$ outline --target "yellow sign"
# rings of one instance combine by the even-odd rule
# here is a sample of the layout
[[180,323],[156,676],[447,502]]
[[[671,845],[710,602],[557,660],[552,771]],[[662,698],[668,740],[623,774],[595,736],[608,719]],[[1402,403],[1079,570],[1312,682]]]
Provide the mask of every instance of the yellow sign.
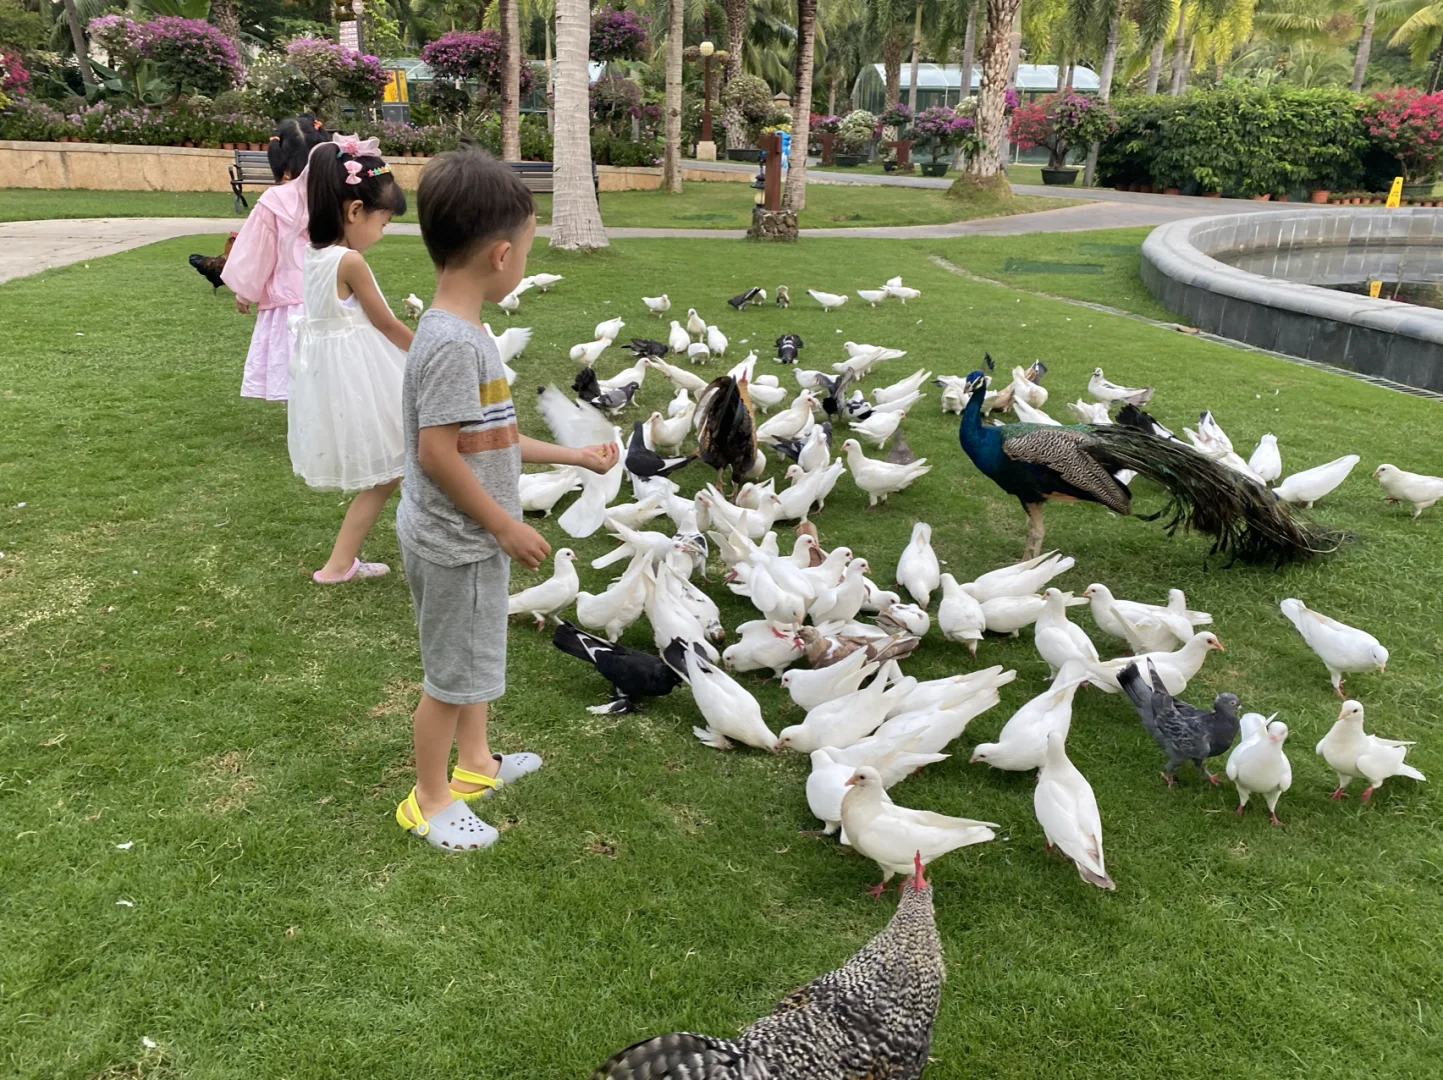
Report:
[[1397,208],[1400,204],[1403,178],[1400,176],[1394,178],[1386,204],[1387,208]]
[[1379,280],[1370,280],[1368,284],[1369,296],[1377,299],[1380,295],[1380,291],[1382,282]]
[[384,88],[383,95],[383,101],[389,103],[404,103],[408,101],[408,92],[405,72],[399,69],[387,69],[388,81]]

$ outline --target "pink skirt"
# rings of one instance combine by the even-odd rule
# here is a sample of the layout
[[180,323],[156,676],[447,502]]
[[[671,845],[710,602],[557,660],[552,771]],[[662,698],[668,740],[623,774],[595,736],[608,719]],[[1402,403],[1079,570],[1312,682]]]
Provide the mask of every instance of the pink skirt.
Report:
[[276,401],[288,400],[290,382],[289,365],[296,338],[288,327],[288,321],[292,316],[304,314],[304,304],[295,304],[261,310],[256,317],[256,324],[244,368],[241,396]]

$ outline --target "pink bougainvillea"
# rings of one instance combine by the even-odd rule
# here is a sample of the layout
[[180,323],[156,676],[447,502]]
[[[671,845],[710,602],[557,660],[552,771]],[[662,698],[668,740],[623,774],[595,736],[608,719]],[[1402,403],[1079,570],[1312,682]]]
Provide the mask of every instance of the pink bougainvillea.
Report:
[[1115,118],[1109,107],[1095,98],[1070,91],[1065,91],[1030,102],[1019,104],[1013,112],[1008,137],[1023,148],[1044,147],[1049,151],[1049,168],[1059,169],[1065,166],[1068,152],[1074,147],[1104,138],[1116,128]]
[[20,55],[12,51],[0,49],[0,93],[12,98],[19,97],[29,91],[30,76],[22,61]]
[[1425,180],[1436,176],[1443,151],[1443,93],[1425,94],[1415,88],[1405,87],[1375,94],[1372,101],[1362,106],[1368,131],[1380,147],[1397,158],[1404,173],[1411,180]]
[[[494,30],[477,31],[450,31],[433,40],[422,49],[421,59],[438,74],[449,79],[474,80],[483,91],[494,94],[501,92],[505,68],[505,52],[500,33]],[[534,85],[534,76],[529,64],[523,59],[520,69],[520,91],[523,96],[531,92]]]
[[638,60],[644,57],[648,46],[646,28],[635,13],[624,10],[615,10],[609,7],[602,9],[592,17],[590,37],[590,55],[593,60]]

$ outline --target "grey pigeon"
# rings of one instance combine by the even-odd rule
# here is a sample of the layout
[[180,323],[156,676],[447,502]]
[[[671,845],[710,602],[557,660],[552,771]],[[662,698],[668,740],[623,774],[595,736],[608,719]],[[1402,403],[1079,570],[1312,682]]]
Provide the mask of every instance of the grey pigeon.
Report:
[[904,465],[914,463],[915,455],[905,440],[900,424],[892,436],[891,447],[885,459],[889,464]]
[[615,413],[629,405],[639,388],[639,383],[632,382],[612,390],[603,390],[593,369],[584,366],[578,373],[571,387],[580,400],[608,413]]
[[1167,691],[1150,659],[1148,663],[1151,685],[1144,681],[1136,663],[1129,664],[1118,674],[1118,682],[1133,704],[1143,725],[1168,757],[1163,775],[1170,788],[1175,784],[1175,768],[1184,762],[1191,761],[1212,785],[1218,785],[1219,778],[1207,770],[1204,760],[1225,753],[1238,735],[1240,724],[1237,711],[1241,703],[1236,695],[1228,693],[1217,694],[1212,711],[1205,711],[1173,697]]
[[752,287],[743,293],[728,299],[727,303],[738,311],[743,311],[748,304],[766,300],[765,290],[760,287]]
[[784,285],[778,285],[775,291],[775,300],[778,307],[785,308],[789,308],[790,304],[790,299],[788,287]]

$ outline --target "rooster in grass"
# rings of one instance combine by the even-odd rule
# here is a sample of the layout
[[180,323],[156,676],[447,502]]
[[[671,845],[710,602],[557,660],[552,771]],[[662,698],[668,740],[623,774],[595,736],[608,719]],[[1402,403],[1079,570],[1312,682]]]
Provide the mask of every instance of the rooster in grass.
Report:
[[221,275],[238,234],[231,231],[224,245],[222,254],[218,256],[207,256],[199,254],[191,254],[188,261],[192,267],[212,284],[214,296],[223,283]]
[[698,457],[717,471],[717,487],[722,488],[724,470],[731,467],[734,492],[756,467],[759,456],[753,410],[747,388],[746,375],[738,377],[723,375],[714,380],[697,395]]
[[836,1080],[870,1078],[893,1080],[916,1080],[925,1068],[945,969],[935,922],[931,882],[926,881],[919,854],[914,875],[903,883],[901,901],[890,923],[841,967],[791,992],[773,1011],[730,1040],[690,1033],[673,1033],[640,1042],[616,1054],[593,1073],[592,1080]]
[[1181,443],[1124,424],[1047,426],[1024,423],[984,426],[981,418],[986,381],[981,371],[973,371],[965,381],[969,396],[958,427],[961,446],[973,463],[1007,493],[1020,499],[1030,525],[1024,559],[1039,555],[1044,537],[1042,509],[1045,499],[1098,502],[1120,515],[1131,515],[1131,492],[1114,474],[1128,469],[1165,487],[1170,495],[1169,505],[1146,520],[1169,515],[1166,527],[1170,536],[1179,526],[1213,536],[1213,549],[1248,562],[1282,562],[1337,550],[1343,535],[1294,519],[1288,506],[1257,485]]

